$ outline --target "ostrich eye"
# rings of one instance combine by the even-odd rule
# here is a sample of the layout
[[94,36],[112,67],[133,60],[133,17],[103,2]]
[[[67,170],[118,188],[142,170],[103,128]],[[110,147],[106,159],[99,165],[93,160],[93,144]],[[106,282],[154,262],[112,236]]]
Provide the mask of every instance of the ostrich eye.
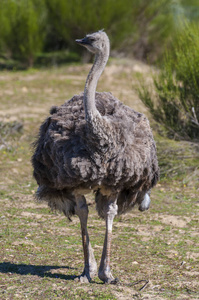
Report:
[[90,41],[93,42],[95,41],[95,38],[90,38]]

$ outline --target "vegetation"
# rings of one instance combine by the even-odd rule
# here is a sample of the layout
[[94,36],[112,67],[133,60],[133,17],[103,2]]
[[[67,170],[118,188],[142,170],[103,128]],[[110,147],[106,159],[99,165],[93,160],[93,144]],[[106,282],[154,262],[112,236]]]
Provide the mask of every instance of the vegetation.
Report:
[[[199,140],[198,122],[199,118],[199,33],[197,22],[199,15],[199,0],[100,0],[0,0],[0,68],[14,70],[14,73],[6,70],[0,72],[0,89],[1,101],[0,126],[0,299],[172,299],[199,299],[199,283],[197,279],[198,243],[199,143],[192,143]],[[73,64],[55,68],[33,69],[28,66],[53,66],[80,59],[80,49],[75,47],[74,39],[104,27],[111,38],[112,49],[132,54],[137,58],[151,62],[160,61],[160,68],[153,76],[153,85],[149,86],[149,67],[137,61],[111,59],[98,85],[98,90],[112,91],[122,102],[147,115],[151,120],[157,145],[161,179],[151,194],[152,201],[150,210],[144,213],[135,210],[114,220],[111,262],[114,274],[121,280],[118,285],[104,286],[97,277],[87,286],[75,281],[83,268],[83,258],[79,220],[75,217],[70,225],[64,216],[50,211],[45,203],[36,203],[33,195],[37,187],[32,175],[31,158],[31,144],[34,140],[40,125],[52,105],[60,105],[75,94],[83,91],[85,79],[90,66]],[[97,217],[92,195],[88,195],[89,209],[89,232],[96,259],[100,261],[105,229],[104,221]],[[159,135],[157,128],[143,103],[148,106],[154,118],[168,128],[172,137],[182,137],[192,141],[172,140]],[[132,87],[132,81],[140,70],[144,75],[140,94],[143,104],[138,98]],[[16,69],[27,69],[20,72]]]
[[2,0],[0,3],[0,49],[3,54],[14,59],[17,59],[25,63],[29,66],[32,66],[33,64],[36,53],[42,50],[46,33],[45,33],[44,29],[45,19],[45,7],[43,2],[38,0],[30,1],[32,0],[21,0],[17,1],[9,0]]
[[[154,62],[161,59],[166,46],[169,46],[176,35],[176,29],[181,29],[181,19],[192,20],[197,21],[199,14],[199,5],[197,0],[155,0],[151,1],[145,0],[97,0],[93,1],[87,0],[77,0],[73,1],[65,0],[0,0],[0,65],[20,68],[16,61],[20,61],[24,67],[32,66],[38,55],[54,51],[67,50],[78,53],[80,50],[75,46],[74,39],[84,36],[88,32],[92,32],[104,28],[108,33],[111,39],[112,45],[112,50],[120,51],[126,54],[131,54],[140,59]],[[1,58],[8,59],[6,64]],[[73,61],[73,55],[69,58]],[[10,64],[10,59],[14,60]]]
[[[169,140],[161,137],[154,132],[157,145],[162,179],[151,194],[152,203],[149,211],[142,213],[136,209],[129,213],[116,219],[113,226],[113,242],[111,252],[111,263],[114,275],[120,279],[119,285],[103,285],[97,277],[89,284],[81,284],[74,279],[83,271],[83,257],[80,226],[77,216],[69,223],[64,215],[51,212],[45,203],[36,203],[33,196],[37,186],[32,176],[31,157],[31,144],[34,140],[40,124],[48,114],[51,105],[60,105],[75,93],[79,93],[83,90],[85,79],[90,66],[85,64],[64,66],[56,68],[34,69],[13,72],[7,71],[1,72],[0,88],[1,98],[0,133],[5,143],[0,142],[0,178],[0,300],[13,299],[46,299],[164,299],[198,299],[199,295],[198,268],[198,227],[199,157],[198,146],[188,142]],[[132,106],[135,110],[147,113],[144,105],[132,91],[132,80],[135,76],[136,68],[129,60],[111,60],[98,84],[98,90],[112,91],[114,95],[126,104]],[[97,217],[93,200],[93,195],[88,195],[89,211],[88,229],[98,265],[102,251],[105,228],[105,222]],[[148,76],[146,65],[137,62],[136,64]]]
[[140,90],[140,96],[143,101],[149,108],[155,119],[165,125],[173,135],[178,135],[182,138],[187,139],[194,139],[199,140],[199,33],[199,25],[194,23],[192,24],[186,24],[184,30],[179,35],[173,47],[172,51],[169,51],[165,57],[164,66],[159,73],[154,75],[153,80],[156,93],[155,97],[148,86],[144,84]]
[[[0,71],[0,89],[1,101],[0,126],[0,299],[159,299],[199,299],[199,283],[197,279],[198,243],[199,144],[188,141],[172,140],[161,136],[154,130],[154,136],[157,143],[158,156],[161,174],[161,180],[152,191],[151,196],[152,201],[150,210],[144,213],[135,210],[116,219],[113,226],[113,242],[111,259],[114,275],[121,279],[118,285],[104,286],[97,277],[87,286],[75,281],[83,268],[83,258],[79,220],[75,217],[70,225],[64,216],[50,211],[45,203],[36,203],[33,195],[37,187],[32,175],[31,158],[31,144],[34,140],[40,125],[52,105],[60,105],[74,94],[83,91],[85,79],[90,66],[73,64],[56,68],[33,69],[28,66],[50,66],[80,59],[80,50],[73,43],[74,39],[82,37],[87,32],[105,28],[111,38],[113,50],[126,51],[141,59],[161,62],[166,44],[168,49],[160,69],[153,75],[153,85],[149,86],[149,67],[140,62],[111,59],[98,85],[98,90],[112,91],[121,101],[148,116],[154,129],[157,127],[143,104],[132,89],[132,81],[140,69],[144,74],[142,87],[140,93],[142,100],[149,108],[154,118],[168,128],[171,135],[198,141],[199,99],[199,41],[197,20],[199,15],[199,0],[117,0],[93,0],[0,0],[0,67],[16,71]],[[100,261],[105,229],[104,221],[97,217],[92,195],[88,195],[89,209],[89,232],[96,259]],[[178,22],[183,15],[183,20],[192,20],[192,22]],[[21,72],[18,68],[28,69]]]
[[155,0],[151,1],[145,0],[97,0],[93,1],[87,0],[74,0],[76,1],[62,0],[0,0],[0,53],[4,58],[17,60],[28,66],[32,66],[37,56],[41,52],[49,52],[67,49],[78,52],[79,48],[75,46],[74,39],[82,37],[88,32],[92,32],[100,29],[105,28],[111,39],[113,49],[127,53],[133,54],[140,59],[149,59],[154,61],[161,57],[165,45],[171,37],[175,26],[172,5],[172,0]]

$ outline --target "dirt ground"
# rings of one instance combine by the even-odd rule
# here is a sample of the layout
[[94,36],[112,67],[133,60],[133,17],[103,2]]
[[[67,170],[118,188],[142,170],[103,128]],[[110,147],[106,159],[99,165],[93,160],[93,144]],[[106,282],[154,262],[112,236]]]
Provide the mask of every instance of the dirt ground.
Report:
[[[72,96],[83,91],[84,84],[90,65],[71,65],[58,68],[17,72],[0,72],[0,127],[2,131],[0,143],[0,254],[0,299],[164,299],[199,299],[199,220],[198,216],[199,202],[199,176],[198,172],[199,158],[198,146],[193,143],[172,141],[159,135],[150,115],[139,99],[135,84],[141,73],[150,84],[151,76],[151,68],[139,62],[126,60],[112,60],[106,68],[98,86],[98,91],[110,91],[124,103],[147,115],[153,124],[155,138],[157,142],[159,159],[164,175],[152,193],[152,203],[149,211],[142,213],[136,209],[115,219],[113,229],[113,241],[111,259],[112,272],[121,281],[116,285],[104,285],[97,277],[90,284],[81,284],[76,279],[83,269],[83,257],[80,233],[80,225],[76,216],[70,224],[63,215],[50,211],[46,204],[34,202],[34,195],[36,184],[32,176],[31,157],[31,145],[38,131],[39,126],[47,115],[50,108],[54,104],[59,105]],[[88,231],[98,264],[100,260],[106,224],[96,214],[93,194],[87,196],[90,210]]]

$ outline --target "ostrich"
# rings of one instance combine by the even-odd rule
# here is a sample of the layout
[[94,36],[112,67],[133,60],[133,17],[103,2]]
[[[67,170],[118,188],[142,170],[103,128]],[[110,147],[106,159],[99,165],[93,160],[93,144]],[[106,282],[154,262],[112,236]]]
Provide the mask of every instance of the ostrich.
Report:
[[34,153],[32,157],[32,162],[34,170],[34,176],[39,186],[35,196],[40,200],[47,201],[49,206],[53,209],[58,209],[69,218],[76,213],[80,220],[84,258],[84,269],[82,274],[78,277],[81,282],[89,282],[97,273],[97,266],[87,230],[88,208],[85,195],[93,191],[95,195],[96,208],[99,216],[105,219],[106,229],[102,254],[98,274],[99,278],[105,283],[116,283],[117,279],[112,276],[110,265],[110,257],[112,230],[112,226],[115,215],[124,213],[137,205],[141,211],[148,209],[150,202],[150,190],[156,183],[159,177],[159,171],[156,153],[156,148],[148,120],[145,116],[124,105],[109,92],[96,93],[97,82],[105,67],[109,56],[110,46],[109,39],[106,33],[102,30],[91,34],[87,34],[85,38],[76,40],[77,43],[85,47],[95,55],[94,63],[88,75],[85,86],[84,93],[76,95],[59,107],[55,106],[51,108],[50,115],[41,126],[39,134],[34,146]]

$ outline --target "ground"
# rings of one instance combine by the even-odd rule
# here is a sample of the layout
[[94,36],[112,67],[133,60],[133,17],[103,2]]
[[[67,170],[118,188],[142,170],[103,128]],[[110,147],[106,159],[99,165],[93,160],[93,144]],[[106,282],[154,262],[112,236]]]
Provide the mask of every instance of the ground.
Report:
[[[199,272],[198,268],[199,252],[198,217],[199,201],[198,197],[199,187],[199,157],[198,144],[183,141],[174,141],[159,135],[162,130],[153,120],[139,98],[135,86],[136,78],[143,74],[150,82],[150,67],[135,61],[114,60],[109,63],[98,85],[98,91],[110,91],[124,103],[145,114],[150,118],[157,144],[159,160],[162,174],[161,180],[151,194],[152,201],[150,210],[141,214],[137,209],[114,220],[111,262],[113,274],[120,279],[118,285],[104,285],[97,277],[89,284],[82,284],[76,281],[76,277],[83,269],[83,258],[79,222],[76,216],[71,223],[62,215],[49,210],[45,203],[37,203],[34,199],[36,184],[33,178],[30,160],[32,151],[31,146],[40,124],[48,114],[51,105],[60,105],[66,100],[83,91],[84,84],[90,65],[71,65],[58,68],[12,72],[0,72],[0,96],[1,100],[0,121],[1,136],[0,145],[0,219],[1,223],[0,234],[0,299],[164,299],[199,299]],[[101,255],[106,224],[97,215],[93,201],[93,195],[88,195],[89,211],[89,228],[90,237],[98,264]]]

